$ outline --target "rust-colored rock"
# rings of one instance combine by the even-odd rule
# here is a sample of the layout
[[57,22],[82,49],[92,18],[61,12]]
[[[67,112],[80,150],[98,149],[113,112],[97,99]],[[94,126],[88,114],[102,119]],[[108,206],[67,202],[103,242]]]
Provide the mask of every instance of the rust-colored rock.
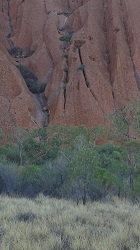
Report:
[[[47,111],[49,122],[57,122],[71,124],[83,124],[90,126],[105,122],[105,114],[113,112],[115,108],[121,108],[129,101],[139,96],[140,84],[140,17],[139,13],[140,5],[140,0],[122,0],[46,0],[42,1],[34,0],[27,1],[17,0],[0,0],[0,44],[1,56],[0,60],[1,74],[0,86],[1,94],[1,111],[3,115],[3,119],[0,124],[3,128],[3,120],[7,127],[12,127],[11,119],[13,119],[13,123],[26,127],[42,126],[43,115],[41,107],[37,104],[36,97],[30,93],[19,73],[13,64],[16,62],[29,66],[38,77],[39,81],[47,83],[45,93],[46,101],[45,106]],[[9,56],[6,49],[16,47],[21,48],[22,53],[16,57]],[[70,42],[65,38],[71,36]],[[60,37],[68,41],[60,41]]]
[[24,81],[21,77],[18,71],[14,65],[12,65],[2,51],[0,51],[0,94],[0,126],[3,131],[4,139],[7,134],[7,133],[11,133],[13,128],[16,126],[31,128],[41,127],[43,125],[44,119],[44,114],[43,114],[39,104],[35,98],[33,94],[30,93]]

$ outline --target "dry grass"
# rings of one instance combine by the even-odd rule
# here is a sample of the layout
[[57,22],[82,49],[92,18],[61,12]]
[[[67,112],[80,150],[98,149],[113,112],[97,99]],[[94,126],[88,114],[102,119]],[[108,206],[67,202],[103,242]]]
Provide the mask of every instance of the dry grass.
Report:
[[62,200],[49,199],[42,196],[37,197],[35,200],[31,200],[22,198],[12,198],[1,196],[0,199],[0,249],[3,250],[79,250],[113,250],[117,249],[121,250],[140,249],[140,204],[134,205],[127,202],[117,201],[106,203],[93,203],[86,206],[81,205],[77,206],[74,203]]

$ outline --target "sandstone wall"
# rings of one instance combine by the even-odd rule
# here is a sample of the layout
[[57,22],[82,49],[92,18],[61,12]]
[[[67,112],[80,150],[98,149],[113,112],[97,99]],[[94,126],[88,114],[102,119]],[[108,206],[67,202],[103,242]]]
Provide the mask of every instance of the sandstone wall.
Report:
[[[45,94],[48,109],[50,113],[49,118],[49,122],[57,122],[71,124],[84,124],[90,126],[105,122],[105,114],[113,112],[115,108],[119,109],[124,107],[125,103],[134,98],[139,97],[140,83],[140,19],[139,11],[140,9],[140,0],[122,0],[27,0],[0,0],[0,33],[1,51],[0,64],[2,77],[0,78],[1,98],[3,116],[2,120],[7,123],[7,127],[13,124],[24,125],[28,127],[36,126],[41,126],[43,117],[34,97],[27,88],[13,64],[17,61],[22,64],[28,65],[37,75],[40,81],[47,83]],[[8,54],[6,49],[12,46],[17,46],[23,49],[23,54],[30,49],[33,53],[27,57],[11,58]],[[64,42],[59,40],[60,36],[71,33],[72,35],[70,42]]]

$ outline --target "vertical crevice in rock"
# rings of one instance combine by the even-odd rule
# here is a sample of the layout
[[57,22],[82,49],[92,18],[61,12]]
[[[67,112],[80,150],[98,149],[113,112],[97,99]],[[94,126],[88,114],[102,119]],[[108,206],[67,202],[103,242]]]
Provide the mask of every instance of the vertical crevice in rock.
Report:
[[68,55],[66,58],[66,67],[62,70],[64,70],[64,77],[63,86],[64,100],[64,110],[65,112],[66,102],[66,96],[67,98],[66,93],[67,84],[69,79],[68,78],[68,73],[69,69],[68,60]]
[[4,0],[2,0],[1,7],[2,14],[4,12],[3,1]]
[[46,5],[46,1],[45,0],[43,1],[44,3],[44,9],[47,17],[48,14]]
[[137,72],[135,63],[133,58],[134,52],[134,48],[133,33],[131,28],[131,24],[130,24],[128,15],[126,6],[124,1],[122,0],[120,0],[120,5],[122,13],[122,21],[125,33],[126,41],[128,46],[130,59],[131,59],[132,67],[133,72],[135,81],[137,86],[138,90],[140,90],[140,78],[138,73]]
[[37,103],[38,109],[39,107],[39,113],[40,111],[43,121],[43,127],[47,127],[49,123],[49,109],[47,107],[47,101],[44,95],[42,94],[36,94],[34,95]]
[[[50,51],[47,46],[47,45],[45,38],[45,34],[46,36],[45,31],[46,20],[45,21],[43,25],[43,33],[42,31],[43,35],[43,40],[45,44],[46,50],[47,53],[52,61],[53,64],[53,57]],[[48,16],[46,7],[46,3],[44,0],[44,6],[46,14],[46,18],[47,20],[47,14]]]
[[83,74],[86,86],[89,87],[89,84],[87,80],[85,69],[85,65],[83,63],[82,57],[81,53],[80,46],[78,48],[78,52],[81,66],[83,66],[83,68],[81,70]]
[[[49,121],[50,111],[48,106],[46,97],[45,97],[44,93],[40,94],[36,94],[35,96],[36,100],[37,101],[39,106],[41,107],[41,111],[43,111],[44,123],[44,127],[47,127],[49,123]],[[46,0],[43,0],[45,15],[46,13],[46,19],[43,26],[43,39],[45,46],[46,52],[51,60],[52,62],[52,68],[50,72],[49,73],[48,79],[50,79],[52,77],[54,68],[55,66],[52,54],[47,45],[46,39],[45,38],[46,34],[45,33],[45,29],[46,21],[48,20],[48,16],[49,12],[47,11]]]
[[65,112],[66,102],[66,84],[68,83],[64,83],[64,110]]
[[64,113],[66,108],[67,94],[67,84],[69,80],[69,71],[68,58],[68,54],[71,36],[72,36],[72,32],[71,27],[67,26],[67,22],[72,12],[70,7],[70,3],[69,0],[66,0],[65,3],[65,10],[61,13],[62,12],[57,12],[58,15],[62,15],[66,16],[66,17],[62,26],[60,30],[59,28],[57,32],[61,34],[61,30],[60,32],[61,29],[63,33],[64,35],[62,36],[69,36],[69,38],[65,40],[59,40],[63,42],[62,43],[61,48],[63,52],[63,56],[65,57],[65,67],[63,69],[64,73],[63,82],[63,89],[64,105]]
[[107,63],[107,69],[109,76],[112,93],[112,96],[114,104],[114,108],[116,107],[115,94],[113,87],[115,70],[116,68],[116,64],[117,60],[116,56],[117,52],[116,53],[117,48],[116,41],[116,35],[113,31],[113,19],[111,11],[110,12],[111,6],[111,2],[107,0],[103,0],[103,11],[104,19],[103,28],[105,39],[105,59]]
[[10,0],[7,0],[7,12],[8,20],[8,24],[9,28],[8,26],[9,30],[7,36],[10,46],[11,49],[14,48],[14,44],[11,38],[13,30],[12,24],[12,20],[10,14]]
[[[81,66],[80,64],[81,69],[77,69],[82,71],[85,82],[85,84],[88,89],[96,102],[100,108],[103,113],[104,113],[104,111],[98,101],[95,95],[91,89],[90,90],[90,85],[87,79],[85,67],[85,65],[84,65],[81,53],[81,51],[80,46],[81,48],[80,44],[78,47],[77,45],[79,57],[80,62]],[[79,87],[78,88],[79,90]]]

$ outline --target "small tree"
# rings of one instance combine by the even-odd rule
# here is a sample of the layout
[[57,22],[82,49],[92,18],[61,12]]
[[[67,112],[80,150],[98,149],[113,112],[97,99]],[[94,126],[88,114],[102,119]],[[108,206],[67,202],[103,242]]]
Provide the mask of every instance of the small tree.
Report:
[[24,141],[28,132],[26,129],[19,127],[15,127],[13,130],[13,132],[9,137],[5,145],[3,145],[0,149],[1,160],[15,163],[19,165],[23,165],[23,163],[26,157],[24,152],[23,147]]
[[[108,179],[107,184],[111,192],[114,190],[115,192],[115,194],[117,190],[118,197],[119,195],[119,198],[121,194],[121,190],[125,189],[124,188],[124,182],[123,184],[125,173],[126,175],[126,167],[123,161],[123,148],[122,150],[121,146],[116,146],[110,143],[108,143],[97,147],[97,149],[101,163],[101,165],[102,169],[106,170],[108,174]],[[101,181],[102,183],[102,178]]]
[[123,159],[126,165],[126,176],[130,177],[129,178],[129,186],[130,190],[134,193],[135,189],[135,186],[137,182],[137,176],[139,179],[139,175],[140,167],[139,169],[140,159],[140,154],[139,156],[140,148],[140,141],[138,140],[131,140],[126,142],[125,142],[123,146],[124,151],[124,155]]
[[79,151],[80,152],[75,152],[76,155],[75,156],[72,160],[70,164],[70,172],[69,176],[70,176],[72,182],[70,183],[74,184],[77,183],[82,193],[81,193],[83,204],[84,205],[86,204],[87,200],[87,195],[89,186],[91,182],[93,182],[95,170],[96,169],[100,166],[100,162],[95,150],[92,149],[94,148],[86,148]]
[[[125,178],[124,176],[125,183],[129,183],[126,187],[127,189],[131,190],[131,193],[134,193],[135,191],[136,176],[136,172],[137,172],[139,168],[138,168],[140,160],[139,157],[140,144],[139,139],[140,123],[139,114],[140,106],[139,101],[135,101],[135,102],[130,103],[122,109],[120,110],[116,108],[115,112],[111,115],[109,116],[110,124],[109,133],[110,137],[114,142],[121,143],[123,152],[123,159],[125,166]],[[129,178],[129,182],[127,180]]]

